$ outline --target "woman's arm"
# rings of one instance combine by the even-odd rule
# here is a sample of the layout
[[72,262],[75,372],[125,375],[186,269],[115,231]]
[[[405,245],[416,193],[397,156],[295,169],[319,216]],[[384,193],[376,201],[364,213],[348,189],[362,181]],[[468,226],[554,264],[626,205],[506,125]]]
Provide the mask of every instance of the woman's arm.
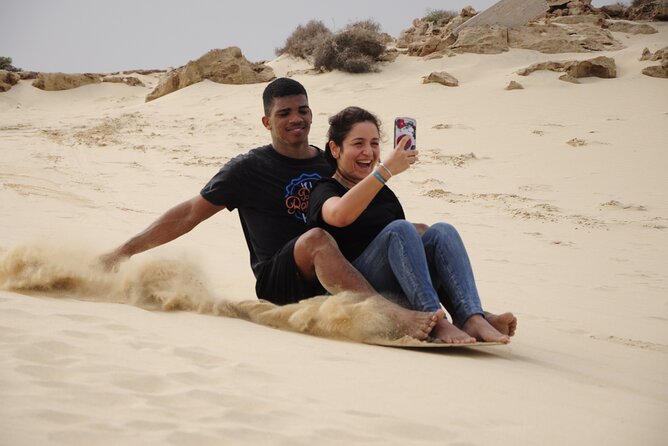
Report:
[[417,158],[417,150],[404,150],[404,146],[409,139],[404,137],[390,154],[384,163],[385,169],[377,166],[372,173],[355,185],[341,197],[330,197],[322,206],[322,218],[327,224],[337,227],[346,227],[355,221],[367,207],[384,185],[375,175],[380,175],[386,182],[390,177],[406,171]]

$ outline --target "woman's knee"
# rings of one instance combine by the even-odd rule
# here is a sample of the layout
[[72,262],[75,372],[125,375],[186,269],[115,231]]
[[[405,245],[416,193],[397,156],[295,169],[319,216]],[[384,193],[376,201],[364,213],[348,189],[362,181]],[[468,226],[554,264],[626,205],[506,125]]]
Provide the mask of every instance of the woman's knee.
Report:
[[392,232],[410,236],[415,235],[419,235],[418,231],[413,224],[406,220],[401,219],[399,220],[395,220],[388,224],[386,227],[387,230]]
[[456,228],[452,225],[448,223],[443,222],[439,222],[429,227],[429,228],[422,237],[430,238],[434,237],[443,239],[448,240],[456,239],[460,239],[460,236]]

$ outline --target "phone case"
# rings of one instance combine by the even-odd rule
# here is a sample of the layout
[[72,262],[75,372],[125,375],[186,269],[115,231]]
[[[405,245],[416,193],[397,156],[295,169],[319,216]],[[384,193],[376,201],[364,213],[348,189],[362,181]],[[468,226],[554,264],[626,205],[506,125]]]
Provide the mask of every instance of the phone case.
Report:
[[410,137],[411,143],[405,147],[408,150],[416,150],[416,120],[412,118],[404,117],[397,117],[394,122],[394,147],[405,137]]

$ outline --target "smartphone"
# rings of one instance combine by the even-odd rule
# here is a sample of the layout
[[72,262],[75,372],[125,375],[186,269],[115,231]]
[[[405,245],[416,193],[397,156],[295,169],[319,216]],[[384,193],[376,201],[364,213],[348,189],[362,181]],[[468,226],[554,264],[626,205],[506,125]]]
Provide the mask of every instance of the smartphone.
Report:
[[406,150],[416,150],[416,120],[412,118],[404,117],[397,117],[394,121],[394,147],[404,138],[409,137],[412,141],[406,145]]

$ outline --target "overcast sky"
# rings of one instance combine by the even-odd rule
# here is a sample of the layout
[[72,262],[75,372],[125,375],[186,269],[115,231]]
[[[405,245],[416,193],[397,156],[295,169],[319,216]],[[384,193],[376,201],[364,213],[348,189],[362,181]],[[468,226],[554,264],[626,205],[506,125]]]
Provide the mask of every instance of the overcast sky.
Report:
[[[75,72],[104,72],[134,69],[170,68],[182,65],[214,48],[238,46],[249,61],[275,59],[274,50],[282,45],[296,27],[313,19],[320,20],[334,32],[354,21],[372,19],[379,23],[384,31],[395,37],[404,29],[409,28],[413,19],[424,16],[430,10],[444,9],[458,11],[467,4],[480,11],[494,4],[495,0],[342,0],[333,1],[299,0],[265,1],[185,0],[0,0],[0,56],[12,57],[14,66],[25,70]],[[593,4],[598,6],[616,1],[594,0]]]

